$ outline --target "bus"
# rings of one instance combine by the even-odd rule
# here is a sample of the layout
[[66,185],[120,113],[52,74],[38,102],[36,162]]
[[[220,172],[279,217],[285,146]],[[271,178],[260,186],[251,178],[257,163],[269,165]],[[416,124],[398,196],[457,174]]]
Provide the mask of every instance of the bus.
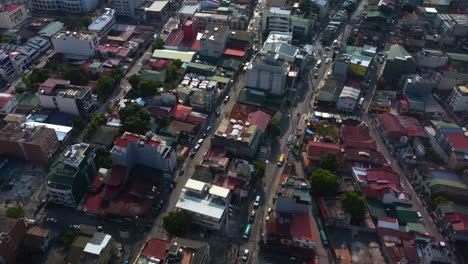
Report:
[[252,225],[251,224],[247,224],[243,234],[243,238],[245,239],[249,239],[248,238],[250,234]]
[[282,166],[284,164],[285,158],[285,154],[281,154],[281,155],[278,160],[278,166]]
[[320,234],[322,241],[323,244],[326,248],[328,245],[328,239],[327,237],[324,229],[322,229],[320,230]]

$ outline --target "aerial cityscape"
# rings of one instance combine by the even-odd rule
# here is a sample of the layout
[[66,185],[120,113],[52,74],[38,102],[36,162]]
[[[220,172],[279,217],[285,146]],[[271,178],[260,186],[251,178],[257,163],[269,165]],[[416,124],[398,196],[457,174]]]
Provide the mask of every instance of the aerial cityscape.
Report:
[[0,0],[0,264],[436,264],[468,263],[468,0],[7,0]]

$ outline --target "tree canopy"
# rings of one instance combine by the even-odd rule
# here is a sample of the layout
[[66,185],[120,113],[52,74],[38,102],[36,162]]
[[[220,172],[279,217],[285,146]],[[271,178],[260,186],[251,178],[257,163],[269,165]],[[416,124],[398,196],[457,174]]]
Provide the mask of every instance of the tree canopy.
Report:
[[151,96],[159,94],[158,90],[159,84],[155,81],[151,79],[147,79],[149,80],[144,80],[140,82],[139,88],[140,96],[143,97]]
[[353,220],[358,221],[360,221],[364,219],[367,203],[366,199],[355,192],[346,192],[342,194],[341,193],[340,199],[344,208],[349,212]]
[[167,232],[174,235],[178,236],[182,236],[188,232],[190,228],[191,220],[190,216],[186,213],[185,212],[180,210],[181,211],[177,211],[171,212],[166,216],[163,219],[163,225]]
[[115,84],[115,80],[112,78],[108,76],[101,76],[98,80],[97,82],[96,89],[95,88],[96,94],[97,94],[101,96],[106,95],[106,97],[110,95],[114,88]]
[[81,18],[81,25],[86,28],[92,23],[92,18],[90,16],[86,15],[82,17]]
[[416,6],[413,4],[409,2],[406,2],[402,4],[401,9],[402,12],[410,13],[414,13],[412,12],[416,11]]
[[265,161],[255,160],[254,159],[253,163],[255,170],[255,175],[254,173],[255,178],[260,179],[264,177],[265,173],[266,166],[266,162]]
[[157,49],[164,49],[165,42],[164,41],[162,38],[158,37],[159,38],[156,38],[152,44],[152,49],[153,51]]
[[113,68],[111,71],[111,75],[113,79],[117,81],[122,79],[124,77],[125,73],[126,72],[122,69],[124,68],[119,67],[117,68]]
[[267,133],[273,137],[276,137],[280,135],[281,129],[281,124],[279,119],[274,117],[269,120],[269,121],[266,129]]
[[316,134],[322,137],[328,138],[334,141],[336,141],[338,137],[338,132],[336,128],[334,126],[330,125],[318,125],[316,128]]
[[23,82],[30,91],[36,91],[38,84],[40,84],[47,80],[51,75],[49,71],[43,68],[35,68],[29,75],[21,77]]
[[178,59],[174,59],[176,60],[173,60],[172,65],[176,66],[176,68],[180,68],[181,67],[183,63],[182,60]]
[[141,80],[141,76],[140,75],[135,73],[136,74],[131,75],[128,79],[129,84],[131,85],[133,89],[137,89],[139,85]]
[[320,11],[319,7],[314,3],[309,0],[301,0],[299,4],[299,9],[307,16],[311,14],[312,13],[318,14]]
[[81,67],[69,67],[64,71],[63,75],[63,79],[69,80],[72,85],[85,85],[88,83],[89,79],[87,74],[85,70]]
[[430,205],[434,208],[440,205],[440,204],[444,204],[449,202],[448,201],[444,196],[439,195],[435,197],[430,200]]
[[1,43],[15,44],[15,42],[11,37],[4,35],[2,37],[1,35],[0,42]]
[[24,209],[22,207],[18,206],[19,207],[12,207],[7,209],[6,212],[7,217],[14,218],[16,219],[23,218],[25,214]]
[[146,108],[134,102],[130,103],[126,103],[125,107],[120,109],[119,112],[123,130],[125,131],[132,132],[138,134],[145,135],[149,128],[149,123],[150,117],[149,113]]
[[331,171],[319,168],[314,172],[311,174],[310,179],[311,187],[313,192],[319,195],[327,196],[334,195],[335,195],[338,189],[338,180],[336,175],[331,172]]
[[319,167],[323,169],[328,170],[334,172],[338,169],[340,164],[339,163],[338,159],[335,153],[328,153],[320,157]]

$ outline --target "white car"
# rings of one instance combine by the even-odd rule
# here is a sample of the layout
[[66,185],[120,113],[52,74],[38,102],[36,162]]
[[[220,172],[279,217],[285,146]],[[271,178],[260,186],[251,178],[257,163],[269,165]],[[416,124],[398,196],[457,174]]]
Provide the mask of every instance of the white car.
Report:
[[57,223],[58,221],[58,219],[53,217],[48,217],[47,219],[46,217],[46,222]]
[[248,259],[249,257],[249,250],[247,249],[245,249],[243,255],[242,254],[242,259],[245,263]]
[[201,145],[203,143],[204,139],[202,138],[198,140],[197,143]]
[[69,229],[79,230],[80,229],[80,225],[78,224],[70,224]]
[[329,64],[330,62],[330,58],[327,58],[325,61],[326,64]]

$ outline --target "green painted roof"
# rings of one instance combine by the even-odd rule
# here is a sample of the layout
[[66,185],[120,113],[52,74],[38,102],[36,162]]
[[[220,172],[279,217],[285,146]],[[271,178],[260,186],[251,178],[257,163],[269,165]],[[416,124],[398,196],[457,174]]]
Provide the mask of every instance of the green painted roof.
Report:
[[468,81],[468,73],[458,72],[444,72],[443,75],[445,78],[450,79],[460,80],[464,81]]
[[99,144],[103,145],[110,146],[113,144],[115,138],[119,135],[120,131],[120,128],[116,127],[106,126],[101,126],[97,128],[97,129],[93,134],[90,140],[88,141],[91,143]]
[[210,183],[213,181],[214,177],[214,175],[210,172],[206,170],[204,170],[196,169],[193,174],[191,178],[196,180],[208,183]]
[[457,61],[468,62],[468,54],[462,53],[454,53],[448,52],[446,53],[449,58],[455,61]]
[[334,85],[325,85],[321,90],[317,98],[318,101],[329,102],[336,102],[342,89],[339,89],[338,86]]
[[155,58],[168,59],[172,60],[179,59],[183,62],[188,62],[192,61],[193,58],[196,53],[194,52],[188,51],[184,51],[164,50],[160,50],[156,49],[153,53],[153,57]]
[[146,80],[150,79],[161,83],[165,81],[165,71],[160,71],[162,72],[150,70],[143,70],[141,73],[141,78],[142,80]]
[[90,68],[99,68],[102,64],[103,63],[97,62],[93,62],[90,66]]
[[404,226],[402,225],[399,227],[400,231],[406,232],[415,231],[413,232],[418,232],[422,234],[425,234],[426,232],[424,225],[420,223],[413,223],[409,222]]
[[387,215],[383,204],[381,201],[374,199],[367,199],[368,210],[373,218],[377,218],[381,216],[387,217]]
[[293,193],[293,196],[297,196],[302,201],[308,202],[312,202],[312,198],[309,190],[301,189],[295,189]]
[[398,44],[393,44],[388,51],[387,61],[388,60],[393,60],[398,57],[399,58],[404,58],[408,56],[412,57],[411,56],[411,54],[402,46]]
[[219,82],[222,83],[226,84],[229,83],[230,79],[225,77],[218,76],[214,76],[210,78],[210,80],[214,80]]
[[401,222],[410,222],[417,223],[419,220],[419,215],[418,217],[416,210],[412,207],[398,206],[396,207],[397,215],[397,219]]
[[437,130],[441,128],[461,128],[456,124],[442,121],[434,120],[430,120],[431,123],[435,126]]
[[187,64],[187,68],[194,68],[203,70],[208,71],[214,72],[216,70],[216,66],[205,64],[200,63],[188,62]]
[[452,202],[450,202],[448,203],[442,204],[437,207],[437,211],[438,210],[444,214],[446,213],[453,212],[457,212],[463,214],[468,215],[468,206]]
[[64,28],[64,23],[63,23],[59,21],[54,21],[56,22],[52,22],[38,32],[39,34],[40,35],[46,37],[51,37],[60,31]]
[[457,188],[464,189],[468,190],[467,186],[464,183],[460,182],[443,179],[432,179],[426,181],[428,185],[428,187],[434,187],[439,185],[443,185]]

